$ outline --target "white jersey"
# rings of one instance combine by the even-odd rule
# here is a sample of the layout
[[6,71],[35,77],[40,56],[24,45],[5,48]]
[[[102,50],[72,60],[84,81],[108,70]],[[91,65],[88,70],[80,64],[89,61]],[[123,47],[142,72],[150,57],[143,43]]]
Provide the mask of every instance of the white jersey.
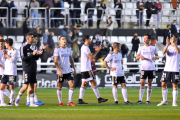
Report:
[[[4,61],[2,60],[3,54],[2,50],[0,50],[0,63],[4,68]],[[4,71],[4,70],[1,66],[0,68],[0,75],[3,75]]]
[[[54,52],[54,56],[58,56],[58,64],[60,68],[60,70],[61,70],[63,74],[67,74],[72,72],[70,65],[70,56],[72,55],[71,48],[65,47],[67,48],[58,47],[60,48],[55,48]],[[57,73],[58,75],[58,71],[57,69]]]
[[18,55],[18,51],[15,49],[11,49],[13,50],[7,50],[7,53],[10,57],[10,59],[7,58],[7,56],[4,60],[2,57],[2,61],[3,60],[5,64],[4,75],[12,75],[17,76],[17,65]]
[[84,44],[81,48],[81,72],[91,71],[92,69],[91,64],[91,60],[90,59],[87,55],[91,53],[89,47],[85,45]]
[[[176,51],[174,46],[173,48],[170,44],[170,46],[168,46],[166,53],[166,62],[165,66],[164,71],[169,72],[179,72],[179,55]],[[177,47],[180,49],[180,46]]]
[[156,54],[158,53],[157,50],[156,46],[151,45],[149,46],[148,46],[143,45],[139,47],[137,54],[140,55],[144,56],[145,58],[145,59],[141,61],[141,70],[146,70],[144,71],[148,70],[146,71],[151,70],[155,70],[155,65],[153,60],[152,59],[155,55]]
[[120,53],[116,54],[114,53],[110,54],[112,53],[108,54],[108,55],[105,59],[104,61],[110,62],[110,67],[113,68],[115,67],[117,69],[114,71],[110,71],[110,75],[113,76],[117,77],[122,76],[124,76],[124,73],[122,69],[122,63],[121,65],[122,58],[122,54]]

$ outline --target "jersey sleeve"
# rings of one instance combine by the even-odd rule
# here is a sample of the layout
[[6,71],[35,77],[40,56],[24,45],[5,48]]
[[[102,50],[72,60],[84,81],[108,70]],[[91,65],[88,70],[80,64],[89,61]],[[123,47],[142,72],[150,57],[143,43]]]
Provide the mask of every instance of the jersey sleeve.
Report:
[[157,47],[155,45],[155,50],[154,54],[158,54]]
[[55,48],[54,52],[54,56],[58,56],[58,48]]
[[141,55],[141,47],[139,47],[137,53],[139,55]]
[[12,63],[16,63],[18,58],[18,51],[16,50],[15,49],[12,53],[12,55],[10,59],[10,60]]
[[112,54],[108,54],[108,55],[105,59],[104,61],[108,61],[107,62],[111,61],[113,57]]
[[69,48],[70,54],[70,56],[72,56],[72,52],[71,48]]

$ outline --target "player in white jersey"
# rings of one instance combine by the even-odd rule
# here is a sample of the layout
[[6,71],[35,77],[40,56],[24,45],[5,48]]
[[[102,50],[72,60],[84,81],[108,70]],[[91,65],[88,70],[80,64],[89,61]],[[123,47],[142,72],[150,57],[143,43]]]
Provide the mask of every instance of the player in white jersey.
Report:
[[2,77],[1,82],[2,83],[0,89],[1,102],[0,106],[7,106],[7,105],[4,101],[4,93],[3,93],[5,89],[7,82],[9,82],[10,90],[11,88],[10,103],[9,102],[8,106],[12,106],[13,104],[14,99],[15,95],[15,85],[17,73],[17,64],[16,66],[18,57],[18,51],[12,47],[13,43],[13,39],[9,38],[5,40],[5,45],[7,49],[8,50],[3,50],[3,58],[2,58],[5,64],[5,66],[4,73]]
[[99,90],[98,90],[96,82],[92,71],[91,64],[91,59],[95,58],[96,54],[100,51],[101,47],[101,46],[96,47],[95,49],[95,53],[93,54],[91,54],[89,47],[89,46],[91,42],[90,36],[88,35],[84,35],[83,38],[84,44],[81,48],[81,73],[82,83],[81,85],[79,97],[78,104],[89,104],[87,103],[82,100],[83,98],[86,86],[89,81],[91,82],[91,85],[95,94],[98,99],[98,103],[105,102],[109,99],[104,99],[100,97]]
[[61,91],[63,84],[63,83],[66,79],[67,80],[70,88],[69,91],[69,97],[67,105],[70,106],[76,106],[72,101],[72,99],[74,91],[74,87],[72,86],[74,86],[73,79],[74,81],[74,76],[70,66],[71,65],[74,70],[74,74],[76,75],[76,71],[75,69],[73,60],[72,55],[71,48],[66,47],[66,41],[65,36],[61,36],[59,39],[60,46],[56,48],[55,47],[54,54],[54,62],[57,69],[57,87],[58,85],[57,94],[59,102],[59,106],[64,106],[62,100],[62,89]]
[[167,37],[166,41],[166,45],[163,50],[162,53],[166,55],[166,61],[163,74],[162,75],[161,81],[162,83],[161,82],[162,89],[162,93],[163,101],[156,106],[158,106],[167,105],[168,104],[167,99],[167,95],[168,91],[167,86],[168,82],[172,82],[173,88],[172,94],[173,98],[172,106],[178,106],[176,102],[178,94],[178,90],[179,74],[179,60],[180,46],[177,46],[177,37],[176,39],[174,35],[171,35],[170,41]]
[[137,54],[136,59],[137,60],[141,59],[142,60],[141,63],[141,69],[140,78],[141,84],[139,92],[139,101],[135,104],[142,104],[142,101],[145,89],[145,81],[147,77],[148,79],[147,96],[146,103],[147,104],[151,104],[150,99],[150,98],[152,91],[152,82],[154,77],[155,79],[155,66],[154,62],[157,58],[158,60],[158,54],[156,46],[150,45],[150,35],[146,34],[144,36],[144,45],[141,45],[138,50]]
[[[4,72],[4,61],[2,60],[4,47],[4,39],[0,39],[0,87],[1,85],[1,79]],[[10,93],[8,89],[8,85],[7,85],[4,91],[3,91],[6,96],[10,99]],[[1,36],[0,34],[0,38],[2,38],[3,38],[3,36],[1,37]]]
[[[112,84],[113,86],[112,91],[115,102],[115,104],[118,104],[117,93],[117,85],[120,83],[122,87],[122,93],[124,100],[124,104],[133,104],[129,102],[127,98],[127,94],[126,83],[124,77],[123,67],[122,65],[123,63],[122,54],[118,52],[120,52],[120,43],[114,43],[113,46],[113,52],[112,52],[105,58],[104,63],[103,63],[105,67],[109,70],[110,70],[110,74],[112,79]],[[107,63],[107,62],[110,62],[110,68]]]

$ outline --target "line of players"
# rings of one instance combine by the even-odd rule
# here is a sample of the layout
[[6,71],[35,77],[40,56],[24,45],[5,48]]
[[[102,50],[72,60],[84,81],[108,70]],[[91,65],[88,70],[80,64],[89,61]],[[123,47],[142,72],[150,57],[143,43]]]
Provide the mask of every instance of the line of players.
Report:
[[[59,102],[59,106],[64,106],[62,99],[62,91],[61,89],[65,80],[67,80],[70,88],[69,91],[69,97],[67,105],[70,106],[76,106],[72,101],[74,91],[73,84],[73,80],[76,73],[73,60],[71,56],[71,49],[66,47],[66,40],[64,36],[61,36],[59,39],[60,45],[54,51],[54,59],[55,65],[57,69],[57,86],[58,84],[57,94]],[[178,54],[180,53],[179,48],[176,44],[177,40],[173,34],[169,40],[167,37],[167,44],[163,50],[163,54],[166,54],[166,63],[162,77],[161,82],[162,80],[162,91],[163,101],[156,106],[159,106],[168,104],[167,99],[167,82],[169,81],[173,83],[173,101],[172,106],[177,106],[176,102],[178,93],[179,71],[179,59]],[[144,45],[140,46],[137,53],[136,60],[142,59],[141,74],[141,84],[139,92],[139,101],[135,104],[142,104],[142,99],[144,94],[145,88],[145,81],[147,77],[148,79],[147,98],[146,103],[151,105],[150,98],[152,91],[152,81],[155,76],[155,66],[154,62],[158,57],[157,51],[157,47],[149,44],[150,40],[150,36],[146,33],[144,36]],[[95,47],[95,53],[91,54],[89,47],[91,40],[89,35],[84,35],[83,40],[84,44],[81,48],[81,70],[82,82],[79,94],[78,104],[89,104],[85,102],[84,103],[83,98],[87,83],[90,82],[92,87],[95,94],[98,99],[98,103],[105,102],[109,99],[101,98],[96,83],[91,67],[90,60],[94,58],[101,48],[101,46]],[[122,56],[120,52],[120,43],[113,43],[113,51],[105,58],[104,62],[104,66],[109,70],[112,77],[112,81],[113,87],[112,91],[115,102],[115,104],[118,104],[117,93],[117,85],[120,83],[122,87],[122,93],[124,100],[124,104],[133,104],[128,101],[127,96],[127,92],[126,85],[124,77],[123,66],[122,68],[123,63]],[[29,83],[30,105],[32,107],[36,107],[39,105],[34,104],[34,83],[36,83],[36,75],[37,65],[36,68],[32,68],[36,71],[33,73],[29,70],[26,69],[27,65],[23,66],[23,71],[25,71],[25,79],[23,79],[27,81],[27,86],[23,87],[20,91],[14,105],[19,106],[19,100],[23,93],[27,88]],[[37,50],[30,48],[32,43],[27,41],[27,47],[25,52],[22,51],[25,49],[20,50],[22,61],[25,61],[30,58],[36,59],[33,62],[39,58],[39,55],[43,54],[43,51],[48,47],[43,45],[43,49],[37,53]],[[29,40],[33,35],[29,34]],[[70,65],[74,70],[74,75],[72,71]],[[107,62],[110,62],[110,66],[108,66]],[[2,101],[0,106],[3,106]],[[1,94],[1,101],[3,97]],[[12,99],[10,103],[12,106]],[[2,81],[4,81],[3,78],[2,76]],[[11,96],[15,94],[14,92]]]

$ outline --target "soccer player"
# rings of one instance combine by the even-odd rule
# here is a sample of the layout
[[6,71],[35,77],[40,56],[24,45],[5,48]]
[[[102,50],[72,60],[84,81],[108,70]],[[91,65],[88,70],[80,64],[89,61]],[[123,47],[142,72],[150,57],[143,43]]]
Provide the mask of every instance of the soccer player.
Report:
[[[4,61],[2,60],[4,47],[4,42],[3,35],[0,35],[0,39],[1,37],[0,42],[0,87],[1,85],[1,79],[4,72]],[[10,93],[8,89],[7,90],[8,86],[6,86],[5,90],[4,88],[4,93],[10,100]]]
[[72,55],[71,48],[66,47],[66,41],[65,36],[61,36],[59,39],[60,46],[56,48],[55,47],[54,54],[54,59],[55,65],[57,69],[57,83],[58,81],[57,86],[58,86],[57,90],[57,94],[59,102],[59,106],[64,106],[62,100],[62,89],[61,91],[63,84],[63,83],[66,79],[67,80],[70,88],[69,91],[69,97],[67,105],[70,106],[76,106],[72,101],[72,99],[74,91],[74,87],[72,86],[74,86],[73,79],[74,81],[74,76],[71,69],[70,64],[74,70],[74,74],[76,75],[76,71],[75,69],[73,60]]
[[163,74],[162,75],[161,81],[162,83],[161,82],[162,89],[162,93],[163,101],[156,106],[168,105],[166,104],[168,104],[167,99],[167,95],[168,91],[167,86],[168,82],[172,82],[173,88],[172,94],[173,98],[172,106],[178,106],[176,102],[178,94],[178,90],[179,74],[179,60],[180,46],[177,46],[177,37],[176,39],[174,35],[171,35],[170,41],[167,37],[166,41],[166,45],[163,50],[162,53],[166,55],[166,62]]
[[[34,83],[34,101],[36,105],[44,105],[44,103],[42,103],[41,101],[39,101],[37,96],[37,80],[36,80],[36,83]],[[36,45],[37,45],[37,35],[33,35],[34,38],[33,38],[33,41],[31,45],[31,47],[30,47],[33,51],[37,49],[37,46]],[[27,101],[26,104],[28,106],[30,105],[30,95],[29,95],[29,89],[27,90]],[[20,97],[21,94],[18,94],[19,95],[18,98]],[[24,74],[24,72],[23,73]],[[25,44],[26,44],[26,43]],[[29,88],[29,87],[28,88]]]
[[146,34],[144,36],[144,45],[141,45],[138,50],[137,54],[136,59],[137,60],[141,59],[142,60],[141,63],[141,69],[140,78],[141,84],[139,92],[139,101],[135,104],[142,104],[142,101],[145,90],[145,81],[147,77],[148,79],[147,96],[146,103],[147,104],[151,104],[150,99],[150,98],[152,91],[152,82],[154,77],[155,79],[155,66],[154,62],[157,58],[158,60],[158,55],[156,46],[150,45],[150,35]]
[[[117,93],[117,87],[118,83],[120,83],[122,87],[122,93],[124,100],[124,104],[133,104],[129,102],[127,98],[127,92],[126,85],[124,77],[123,67],[122,65],[123,63],[122,54],[118,52],[120,52],[120,43],[114,43],[113,46],[113,52],[112,52],[109,54],[108,55],[105,59],[103,63],[105,67],[109,70],[110,70],[110,74],[112,79],[112,82],[113,86],[112,91],[115,102],[115,104],[118,104]],[[107,62],[110,62],[110,68],[107,63]]]
[[34,51],[31,49],[33,40],[34,36],[33,38],[33,33],[28,33],[26,36],[26,43],[28,44],[23,44],[23,45],[20,50],[20,54],[22,61],[22,65],[24,73],[23,72],[24,76],[23,75],[24,84],[22,88],[21,88],[15,102],[16,107],[17,106],[19,106],[19,102],[20,98],[27,88],[28,86],[29,88],[29,90],[28,90],[30,98],[29,97],[30,103],[29,107],[37,107],[40,105],[36,105],[34,102],[34,83],[38,82],[37,81],[36,76],[37,69],[37,65],[36,60],[38,60],[40,56],[47,47],[48,46],[43,46],[42,50],[39,51],[35,50]]
[[98,99],[98,103],[105,102],[109,99],[104,99],[100,97],[99,90],[98,90],[94,75],[93,74],[91,64],[91,59],[95,58],[96,54],[100,51],[101,47],[102,46],[97,46],[95,49],[95,50],[94,54],[91,54],[89,47],[89,46],[91,42],[90,36],[88,35],[84,35],[83,38],[84,44],[81,48],[81,73],[82,83],[81,85],[79,97],[78,104],[89,104],[85,102],[84,103],[83,98],[87,83],[90,81],[91,83],[91,85],[95,94]]
[[[2,60],[4,61],[5,66],[4,73],[1,80],[0,94],[1,102],[0,106],[11,106],[13,105],[13,103],[15,95],[15,85],[17,73],[17,64],[16,66],[18,57],[18,51],[12,47],[13,45],[13,39],[9,38],[5,40],[5,45],[7,49],[8,50],[3,50],[3,56]],[[10,99],[10,103],[9,101],[8,105],[4,102],[4,92],[7,82],[9,82],[9,85],[11,90]]]

